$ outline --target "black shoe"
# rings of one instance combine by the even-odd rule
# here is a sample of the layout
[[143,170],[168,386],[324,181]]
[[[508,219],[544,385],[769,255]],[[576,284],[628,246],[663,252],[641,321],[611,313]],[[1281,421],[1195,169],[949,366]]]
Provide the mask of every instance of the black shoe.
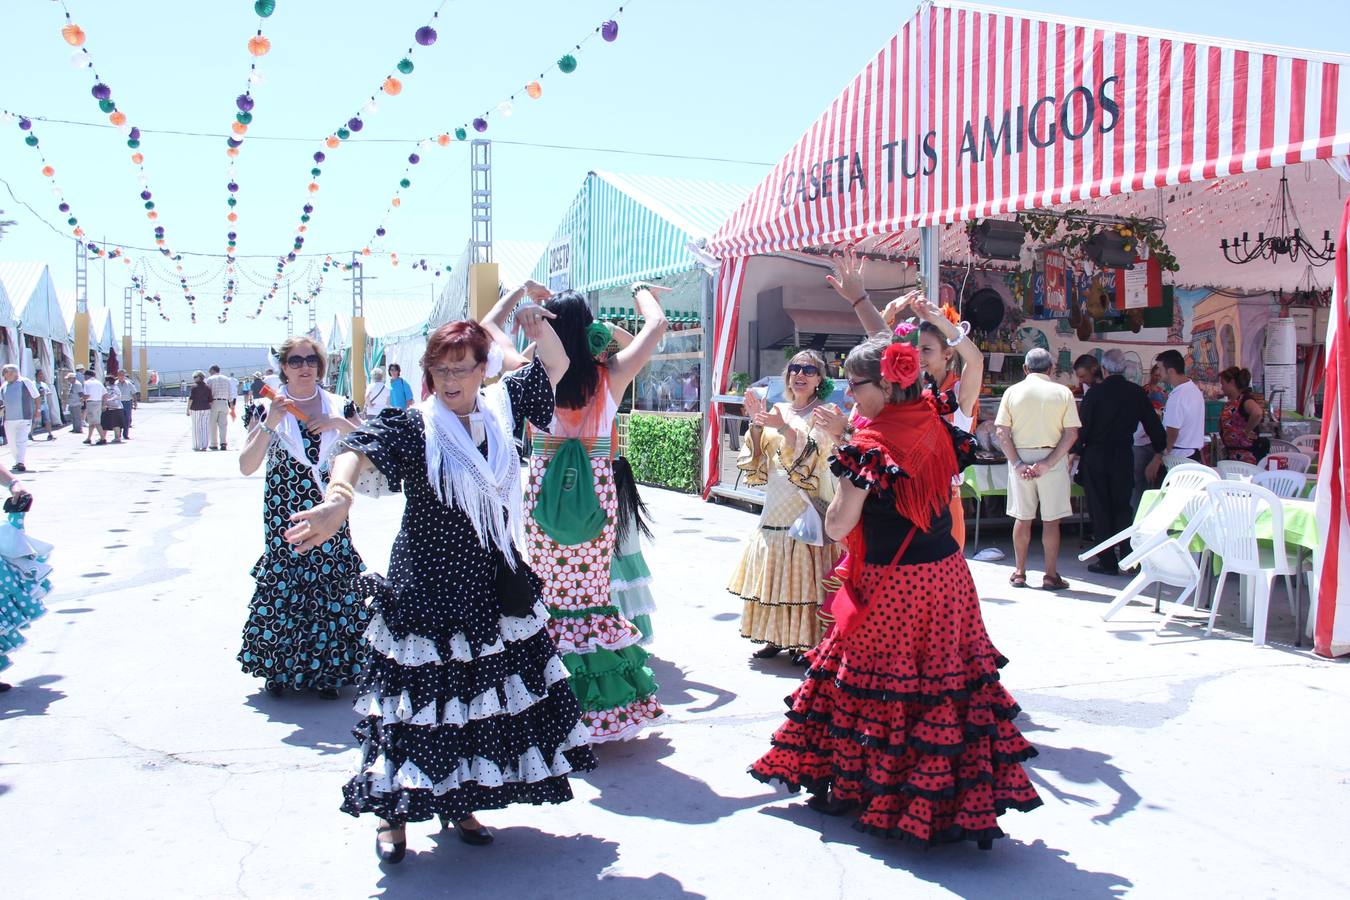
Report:
[[109,442],[105,439],[101,439],[96,442],[95,441],[95,445],[105,445]]
[[752,654],[752,658],[759,659],[769,659],[777,656],[781,652],[782,648],[771,644],[766,644],[764,647]]
[[[461,841],[467,844],[475,846],[485,846],[494,842],[494,835],[489,829],[481,826],[475,829],[466,828],[462,823],[458,821],[454,823],[454,828]],[[444,828],[447,820],[442,815],[441,821]]]
[[377,829],[376,844],[377,857],[383,862],[391,865],[400,863],[404,858],[406,851],[406,840],[396,842],[382,841],[379,835],[400,830],[397,826],[388,826]]
[[23,463],[19,463],[11,467],[10,471],[13,473],[23,473],[28,471]]
[[225,451],[229,448],[225,445],[221,445],[220,450]]
[[8,683],[0,682],[0,693],[8,692],[12,687],[12,685]]
[[799,652],[797,653],[793,653],[790,659],[791,664],[795,666],[802,667],[808,666],[808,661],[804,653]]
[[830,816],[840,816],[850,811],[856,806],[855,802],[833,798],[827,794],[812,794],[806,804],[809,808]]
[[209,450],[215,451],[221,449],[217,446],[209,446]]
[[264,686],[265,691],[270,697],[279,698],[284,695],[284,688],[281,683],[273,681],[267,681]]
[[338,688],[326,688],[318,691],[318,696],[323,699],[328,700],[337,700],[340,696]]
[[979,850],[986,851],[992,850],[993,844],[992,839],[985,838],[977,841],[977,846]]
[[1120,570],[1114,566],[1109,567],[1100,562],[1095,562],[1087,566],[1087,571],[1096,574],[1110,576],[1117,576],[1121,575]]

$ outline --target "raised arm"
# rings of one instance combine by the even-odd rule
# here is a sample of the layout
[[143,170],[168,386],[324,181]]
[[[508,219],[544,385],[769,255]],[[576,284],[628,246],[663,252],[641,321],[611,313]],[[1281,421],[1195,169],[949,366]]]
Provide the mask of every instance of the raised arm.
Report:
[[566,351],[556,333],[546,320],[556,318],[554,314],[533,302],[519,307],[517,311],[517,321],[522,331],[535,349],[535,357],[543,363],[552,386],[556,387],[571,365]]
[[909,306],[919,317],[935,326],[942,334],[948,345],[955,349],[963,364],[960,379],[960,387],[957,398],[960,411],[967,416],[973,415],[981,391],[984,365],[984,357],[974,342],[970,340],[967,330],[952,322],[946,315],[920,292],[907,297]]
[[667,320],[658,300],[658,295],[670,289],[643,283],[633,285],[633,299],[636,310],[644,320],[644,324],[630,344],[615,354],[608,364],[610,391],[616,399],[620,398],[640,371],[650,360],[667,328]]
[[848,249],[841,255],[836,255],[834,262],[834,272],[826,278],[827,283],[847,302],[854,311],[867,334],[874,335],[887,330],[886,323],[868,297],[864,284],[863,272],[865,260],[857,256],[853,249]]
[[526,293],[526,286],[521,286],[497,302],[483,319],[481,324],[501,350],[503,357],[503,368],[508,371],[517,369],[529,362],[516,348],[506,331],[507,320]]

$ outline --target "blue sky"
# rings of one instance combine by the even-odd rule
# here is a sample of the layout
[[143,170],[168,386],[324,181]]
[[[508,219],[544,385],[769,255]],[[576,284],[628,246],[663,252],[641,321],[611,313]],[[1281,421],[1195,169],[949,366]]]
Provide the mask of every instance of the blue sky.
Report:
[[[494,115],[487,136],[496,140],[628,151],[624,154],[494,144],[494,231],[497,239],[548,239],[588,169],[755,183],[915,8],[909,2],[768,0],[638,0],[625,6],[616,43],[587,42],[570,76],[552,69],[554,61],[615,11],[618,0],[445,3],[435,24],[439,37],[432,47],[417,47],[400,95],[382,98],[359,137],[402,141],[353,140],[330,152],[320,141],[361,107],[403,55],[441,0],[277,0],[277,10],[263,25],[273,49],[258,64],[266,82],[255,88],[254,119],[236,164],[238,253],[277,256],[289,250],[316,149],[328,153],[305,251],[332,251],[364,246],[383,216],[416,140],[465,123],[544,71],[543,97],[536,102],[519,93],[510,119]],[[67,0],[101,76],[131,123],[149,129],[223,133],[231,124],[251,59],[245,47],[257,24],[251,0]],[[367,304],[428,296],[443,281],[409,265],[420,257],[440,266],[453,262],[469,236],[468,144],[423,151],[402,204],[391,219],[385,248],[400,253],[400,267],[378,259],[368,263]],[[49,0],[5,0],[0,17],[6,39],[0,59],[0,107],[27,114],[89,122],[106,122],[90,93],[91,73],[71,66],[60,3]],[[92,238],[149,247],[153,236],[124,137],[115,131],[38,122],[43,149],[81,223]],[[1089,4],[1038,0],[1018,8],[1314,49],[1346,50],[1343,28],[1328,30],[1326,16],[1341,4],[1302,3],[1296,15],[1272,15],[1270,3],[1149,0],[1089,9]],[[146,133],[141,146],[161,224],[176,249],[222,254],[226,238],[227,161],[223,139]],[[177,282],[151,279],[173,321],[150,317],[150,340],[253,341],[284,335],[280,294],[257,321],[248,319],[262,291],[244,279],[228,323],[219,325],[221,279],[198,288],[198,324],[192,326]],[[17,223],[0,243],[0,258],[46,260],[60,289],[73,289],[73,249],[0,188],[0,209]],[[67,233],[36,156],[12,124],[0,127],[0,174],[19,197]],[[318,304],[321,324],[350,304],[348,286],[331,275]],[[109,267],[108,296],[117,323],[130,268],[114,261]],[[266,282],[275,263],[265,259],[240,259],[250,278]],[[222,260],[187,259],[187,275],[217,271]],[[658,158],[640,153],[746,160],[752,164]],[[93,264],[91,302],[101,303],[100,262]],[[154,269],[170,278],[173,265],[154,255]]]

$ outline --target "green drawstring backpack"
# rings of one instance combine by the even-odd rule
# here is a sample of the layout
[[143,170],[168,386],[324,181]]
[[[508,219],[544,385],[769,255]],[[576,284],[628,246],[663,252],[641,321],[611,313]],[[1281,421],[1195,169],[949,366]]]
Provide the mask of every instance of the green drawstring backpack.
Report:
[[563,442],[547,465],[533,513],[534,518],[544,533],[561,546],[573,546],[583,544],[599,536],[608,522],[596,493],[594,479],[588,452],[582,441],[574,438]]

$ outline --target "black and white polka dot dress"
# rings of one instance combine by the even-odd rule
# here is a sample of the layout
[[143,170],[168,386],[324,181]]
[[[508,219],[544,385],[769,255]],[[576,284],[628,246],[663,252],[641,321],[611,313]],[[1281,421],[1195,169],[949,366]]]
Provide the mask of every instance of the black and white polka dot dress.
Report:
[[[267,684],[300,691],[336,688],[355,682],[364,665],[365,650],[362,636],[369,617],[356,580],[365,567],[352,545],[347,525],[319,549],[299,555],[284,538],[291,514],[318,505],[324,499],[311,467],[299,463],[274,436],[266,451],[264,503],[265,550],[251,571],[257,584],[243,631],[242,648],[237,658],[246,673],[266,679]],[[300,428],[306,456],[317,465],[319,458],[319,438]],[[343,416],[351,416],[356,409],[348,402]]]
[[[372,595],[368,668],[360,684],[356,709],[363,717],[354,732],[363,745],[358,773],[345,785],[343,810],[353,815],[369,812],[391,822],[422,821],[439,814],[459,821],[478,811],[518,803],[559,803],[573,797],[566,775],[595,767],[579,705],[567,682],[568,674],[547,631],[548,611],[537,597],[531,616],[504,616],[497,597],[495,553],[481,546],[470,520],[458,507],[441,504],[427,478],[424,423],[419,409],[389,409],[344,440],[344,446],[363,453],[407,501],[401,528],[393,546],[387,578],[368,577]],[[553,393],[544,368],[537,363],[505,377],[518,430],[524,419],[546,428],[553,414]]]

